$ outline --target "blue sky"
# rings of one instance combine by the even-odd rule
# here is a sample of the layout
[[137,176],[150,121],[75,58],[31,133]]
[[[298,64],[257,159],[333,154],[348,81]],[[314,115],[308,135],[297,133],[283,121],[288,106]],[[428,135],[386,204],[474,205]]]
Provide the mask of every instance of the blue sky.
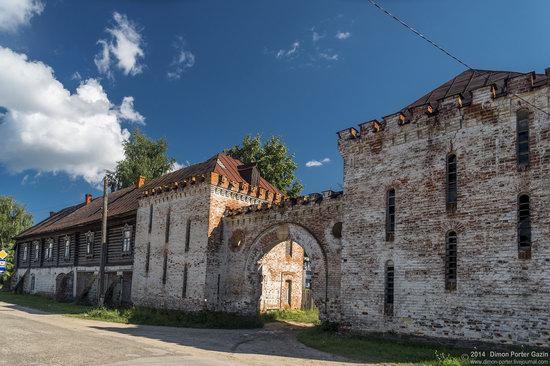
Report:
[[[318,0],[177,1],[129,0],[111,1],[19,0],[27,5],[27,12],[19,19],[0,5],[0,20],[11,20],[0,27],[0,45],[5,61],[0,60],[0,111],[6,120],[0,124],[0,133],[10,136],[10,143],[0,150],[0,194],[13,196],[33,213],[36,221],[65,206],[82,201],[85,193],[101,194],[96,188],[97,170],[119,154],[120,139],[137,126],[152,138],[167,137],[170,153],[180,164],[197,163],[239,142],[245,134],[280,135],[300,164],[297,174],[305,186],[304,193],[338,188],[342,180],[342,163],[337,148],[335,132],[361,122],[393,113],[464,69],[459,65],[378,11],[365,0],[328,1]],[[547,27],[550,1],[509,1],[378,0],[381,4],[476,68],[502,70],[543,72],[550,64],[550,31]],[[27,139],[48,136],[36,144]],[[323,163],[319,166],[306,167],[313,160]],[[60,128],[59,117],[70,127]],[[47,115],[36,119],[39,111]]]

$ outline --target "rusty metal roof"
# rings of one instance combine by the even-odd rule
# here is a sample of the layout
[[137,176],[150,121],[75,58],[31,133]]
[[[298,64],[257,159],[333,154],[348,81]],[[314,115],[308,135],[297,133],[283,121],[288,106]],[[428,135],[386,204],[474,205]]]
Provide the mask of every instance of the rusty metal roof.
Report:
[[[466,70],[458,75],[407,106],[406,109],[409,109],[436,102],[444,98],[455,96],[460,94],[464,96],[470,92],[481,87],[500,84],[504,83],[507,79],[518,76],[529,74],[525,73],[504,71],[478,70]],[[535,74],[535,86],[542,85],[546,82],[546,74]]]
[[[220,152],[206,161],[183,168],[146,182],[140,189],[133,185],[108,194],[108,204],[109,208],[108,217],[122,217],[134,215],[138,207],[138,200],[141,196],[143,191],[181,181],[193,177],[215,172],[237,182],[246,182],[240,174],[237,167],[244,164],[242,162]],[[17,236],[17,240],[30,237],[58,231],[65,231],[72,228],[100,221],[103,202],[102,196],[93,199],[88,205],[83,203],[63,209],[22,233]],[[264,179],[260,178],[259,187],[277,194],[282,194],[279,190]]]

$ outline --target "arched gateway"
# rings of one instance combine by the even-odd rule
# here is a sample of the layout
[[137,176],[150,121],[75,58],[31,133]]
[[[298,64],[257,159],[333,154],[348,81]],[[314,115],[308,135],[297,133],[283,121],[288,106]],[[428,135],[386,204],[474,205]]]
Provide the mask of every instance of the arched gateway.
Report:
[[320,318],[335,321],[339,318],[341,225],[341,203],[338,195],[330,193],[321,199],[298,202],[282,207],[250,208],[228,211],[224,219],[224,246],[229,249],[227,279],[225,285],[224,310],[246,313],[257,313],[262,292],[262,258],[280,243],[289,241],[299,244],[304,250],[310,260],[312,273],[311,282],[313,300],[320,313]]

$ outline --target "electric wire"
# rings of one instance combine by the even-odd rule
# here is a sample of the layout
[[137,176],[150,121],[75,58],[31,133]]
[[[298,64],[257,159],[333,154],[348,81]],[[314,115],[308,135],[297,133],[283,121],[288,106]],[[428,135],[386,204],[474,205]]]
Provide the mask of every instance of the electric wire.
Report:
[[[404,21],[381,6],[373,0],[366,0],[371,4],[378,9],[415,34],[446,55],[475,73],[478,71],[473,68],[459,58],[448,51],[444,48],[440,46],[429,38],[410,26]],[[532,107],[538,110],[546,115],[550,117],[550,113],[544,110],[530,102],[524,98],[520,96],[513,92],[511,95],[521,100]],[[489,72],[486,78],[486,83],[490,76]]]

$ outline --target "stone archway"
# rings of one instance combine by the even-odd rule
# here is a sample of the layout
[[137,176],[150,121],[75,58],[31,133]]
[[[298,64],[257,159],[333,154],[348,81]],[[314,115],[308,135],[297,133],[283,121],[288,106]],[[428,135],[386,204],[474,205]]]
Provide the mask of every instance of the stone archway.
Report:
[[326,251],[320,241],[305,227],[299,224],[288,222],[272,225],[261,232],[252,242],[246,254],[246,259],[244,267],[244,272],[246,280],[244,284],[245,288],[243,293],[247,294],[249,307],[249,312],[257,312],[259,308],[262,289],[261,282],[261,270],[260,265],[262,258],[276,246],[281,243],[290,240],[298,244],[304,249],[311,261],[312,275],[313,300],[316,306],[319,310],[321,319],[326,319],[328,310],[328,275],[327,256]]

